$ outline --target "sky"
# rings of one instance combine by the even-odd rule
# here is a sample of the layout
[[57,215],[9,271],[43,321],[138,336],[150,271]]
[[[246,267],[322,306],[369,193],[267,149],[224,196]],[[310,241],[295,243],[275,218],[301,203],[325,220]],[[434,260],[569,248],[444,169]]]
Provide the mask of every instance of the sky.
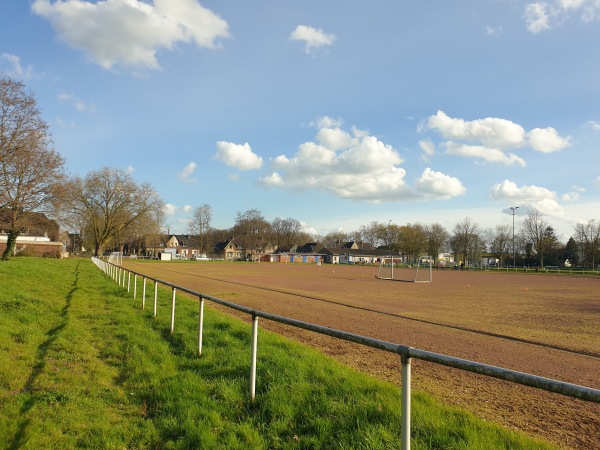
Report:
[[449,229],[468,216],[483,229],[515,223],[516,229],[531,207],[540,211],[565,243],[573,233],[574,224],[600,218],[600,0],[549,0],[541,2],[510,0],[453,1],[357,0],[302,1],[282,0],[208,1],[186,0],[0,0],[0,71],[24,83],[34,95],[70,174],[80,176],[107,166],[127,170],[138,184],[149,182],[167,204],[167,231],[186,234],[194,207],[211,204],[215,229],[233,227],[237,213],[257,208],[267,220],[294,218],[311,234],[354,231],[374,221],[402,225],[439,223]]

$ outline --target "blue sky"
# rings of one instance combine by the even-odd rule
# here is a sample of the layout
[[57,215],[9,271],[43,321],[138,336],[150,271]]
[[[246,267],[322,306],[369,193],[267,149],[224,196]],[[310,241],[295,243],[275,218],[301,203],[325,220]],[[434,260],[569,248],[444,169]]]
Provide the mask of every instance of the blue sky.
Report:
[[150,182],[168,204],[170,232],[185,233],[192,209],[206,203],[213,207],[213,227],[232,227],[237,212],[257,208],[269,220],[291,217],[302,222],[308,232],[323,234],[340,229],[350,232],[373,221],[401,223],[439,223],[451,230],[455,223],[469,216],[483,228],[512,223],[511,206],[518,206],[516,224],[531,206],[543,213],[565,241],[572,234],[574,222],[600,218],[600,17],[599,0],[494,1],[290,1],[105,0],[99,1],[0,0],[0,70],[24,82],[34,93],[53,134],[56,149],[67,158],[68,171],[79,176],[105,166],[128,169],[137,182]]

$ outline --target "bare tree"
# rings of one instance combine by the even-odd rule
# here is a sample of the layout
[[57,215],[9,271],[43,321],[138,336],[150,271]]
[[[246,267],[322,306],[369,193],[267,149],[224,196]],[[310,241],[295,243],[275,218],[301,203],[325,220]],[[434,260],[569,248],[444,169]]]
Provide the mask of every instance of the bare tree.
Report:
[[399,235],[397,240],[400,252],[408,256],[410,261],[414,262],[419,255],[426,251],[427,245],[427,236],[424,228],[421,224],[415,223],[417,224],[409,224],[401,226],[399,230]]
[[241,245],[244,255],[259,255],[270,233],[271,226],[264,218],[259,210],[255,209],[251,209],[244,212],[238,212],[234,229],[234,240]]
[[138,186],[130,175],[123,170],[105,167],[97,171],[90,172],[85,178],[73,177],[68,183],[65,201],[65,211],[72,215],[78,215],[84,219],[84,233],[88,234],[94,248],[94,254],[98,256],[106,245],[112,242],[123,234],[126,229],[144,223],[152,223],[157,227],[156,221],[163,217],[161,213],[165,204],[148,182]]
[[193,212],[192,220],[189,227],[191,234],[198,235],[200,242],[200,253],[202,254],[206,253],[208,248],[209,248],[208,241],[210,226],[212,219],[212,208],[209,204],[204,204],[199,207],[195,208]]
[[544,268],[544,254],[557,245],[558,240],[554,231],[547,221],[538,210],[534,208],[528,211],[527,215],[521,223],[521,233],[527,242],[532,244],[532,249],[536,254],[538,258],[540,267]]
[[425,236],[426,234],[427,243],[426,247],[428,254],[434,258],[434,262],[437,263],[438,255],[442,252],[443,248],[447,245],[449,238],[449,233],[440,223],[435,223],[430,225],[426,225],[424,228]]
[[494,228],[487,229],[485,232],[487,244],[490,252],[493,256],[499,260],[499,264],[503,265],[510,252],[510,246],[512,237],[511,232],[511,226],[506,224],[502,225],[498,225]]
[[470,218],[467,217],[455,225],[453,231],[451,238],[451,245],[453,250],[457,257],[460,256],[464,264],[469,265],[469,259],[472,265],[482,245],[482,240],[480,236],[480,226]]
[[300,242],[300,238],[306,240],[306,234],[302,232],[302,226],[301,222],[292,218],[282,219],[276,217],[271,224],[273,242],[278,248],[280,247],[288,249],[295,244],[303,244],[306,242]]
[[375,248],[385,244],[385,239],[386,225],[373,220],[369,225],[365,226],[361,226],[359,232],[361,241],[370,245]]
[[600,254],[600,223],[593,219],[585,223],[579,223],[575,225],[575,238],[580,247],[583,251],[583,259],[584,263],[589,264],[594,268]]
[[28,218],[35,212],[48,212],[52,210],[61,188],[64,175],[64,158],[52,148],[51,136],[47,125],[42,119],[34,96],[26,91],[23,84],[7,77],[0,77],[0,207],[8,226],[7,246],[2,256],[3,260],[9,259],[13,252],[17,238],[27,225]]

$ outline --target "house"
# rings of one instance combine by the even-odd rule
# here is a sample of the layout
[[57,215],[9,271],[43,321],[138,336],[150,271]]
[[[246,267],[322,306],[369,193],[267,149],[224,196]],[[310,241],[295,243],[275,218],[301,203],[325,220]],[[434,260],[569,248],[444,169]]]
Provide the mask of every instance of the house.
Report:
[[[60,258],[65,251],[65,245],[60,240],[59,226],[57,222],[47,218],[43,213],[31,212],[25,213],[25,221],[27,225],[21,230],[21,234],[17,237],[14,251],[14,255],[42,256]],[[5,251],[8,239],[8,233],[6,232],[11,226],[10,216],[9,211],[0,209],[0,255]]]
[[221,259],[227,261],[236,261],[242,259],[242,249],[234,240],[230,238],[225,241],[220,242],[214,245],[214,255],[215,259]]
[[318,252],[325,255],[325,260],[324,262],[332,264],[376,264],[386,258],[389,258],[390,255],[395,258],[399,258],[400,255],[390,253],[388,249],[382,248],[378,249],[374,249],[369,245],[364,245],[365,248],[359,248],[359,245],[355,242],[347,243],[340,247],[332,248],[323,248]]

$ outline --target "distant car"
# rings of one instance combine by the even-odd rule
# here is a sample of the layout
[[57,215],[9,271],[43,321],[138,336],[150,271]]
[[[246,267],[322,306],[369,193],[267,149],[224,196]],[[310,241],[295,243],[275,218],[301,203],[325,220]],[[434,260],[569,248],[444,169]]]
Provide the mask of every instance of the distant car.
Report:
[[195,257],[196,262],[197,261],[208,261],[211,259],[204,255],[199,255]]

